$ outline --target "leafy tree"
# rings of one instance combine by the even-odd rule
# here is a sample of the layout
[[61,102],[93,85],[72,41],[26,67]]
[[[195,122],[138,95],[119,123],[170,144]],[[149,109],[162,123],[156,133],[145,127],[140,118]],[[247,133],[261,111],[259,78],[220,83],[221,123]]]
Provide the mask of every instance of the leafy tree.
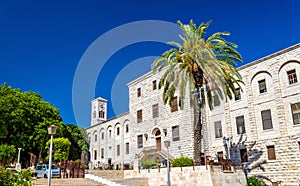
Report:
[[[71,142],[66,138],[54,138],[53,141],[53,146],[54,152],[53,159],[55,162],[59,162],[61,160],[68,160],[70,147],[71,146]],[[50,145],[50,139],[46,144],[45,150],[49,151]],[[49,159],[48,155],[47,158],[48,159]]]
[[[208,103],[209,106],[212,110],[213,94],[218,101],[224,98],[224,96],[231,99],[235,93],[235,86],[240,87],[239,83],[242,79],[239,73],[234,67],[236,63],[242,61],[241,55],[236,51],[237,45],[227,41],[222,37],[230,34],[227,32],[217,32],[208,37],[204,37],[206,30],[212,21],[203,24],[202,22],[198,28],[191,20],[189,24],[184,25],[179,20],[178,23],[184,35],[179,37],[183,43],[171,42],[167,43],[175,48],[173,48],[163,53],[158,59],[154,61],[153,68],[154,72],[164,69],[165,71],[159,82],[159,88],[163,88],[163,102],[171,105],[176,89],[179,93],[179,103],[181,110],[184,106],[184,100],[187,88],[187,86],[190,90],[191,106],[195,103],[192,95],[192,91],[197,90],[201,99],[200,105],[195,105],[198,109],[199,114],[195,121],[194,138],[195,160],[200,161],[201,130],[202,130],[200,112],[204,104]],[[206,95],[201,91],[205,88],[207,93]],[[207,100],[205,103],[205,98],[207,96]]]
[[0,162],[5,165],[9,162],[13,160],[16,156],[16,149],[14,145],[11,145],[4,144],[0,145]]
[[70,151],[73,152],[69,155],[69,159],[72,160],[76,160],[81,158],[81,152],[84,151],[88,151],[88,149],[86,139],[86,135],[84,129],[72,124],[65,124],[63,129],[62,134],[64,137],[68,138],[71,143]]
[[38,155],[40,159],[43,155],[43,150],[47,141],[50,137],[47,131],[47,127],[51,125],[55,125],[58,127],[57,132],[58,136],[61,132],[62,126],[62,119],[57,108],[56,108],[49,103],[43,100],[41,95],[37,93],[33,92],[23,92],[19,89],[13,88],[5,83],[2,85],[0,85],[0,144],[11,144],[15,146],[24,150],[24,152],[21,158],[28,156],[28,152]]

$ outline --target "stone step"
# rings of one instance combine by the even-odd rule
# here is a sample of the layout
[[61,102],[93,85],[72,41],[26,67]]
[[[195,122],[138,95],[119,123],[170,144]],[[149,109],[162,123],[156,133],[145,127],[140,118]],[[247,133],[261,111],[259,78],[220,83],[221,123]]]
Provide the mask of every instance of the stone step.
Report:
[[99,182],[99,183],[111,186],[127,186],[125,185],[124,185],[117,183],[105,178],[98,176],[97,176],[90,174],[85,174],[85,178],[91,179],[91,180]]
[[[129,179],[111,178],[107,176],[101,176],[90,174],[86,174],[85,177],[91,179],[100,183],[105,184],[111,186],[148,186],[148,178],[131,178]],[[104,175],[103,173],[102,175]]]
[[[70,179],[62,178],[52,178],[51,181],[51,186],[88,186],[109,186],[105,184],[102,184],[98,182],[85,178],[68,178]],[[47,186],[48,180],[47,178],[41,178],[33,180],[33,185],[36,186]]]
[[130,186],[148,186],[148,178],[127,178],[129,179],[115,180],[112,181],[119,183],[123,185]]

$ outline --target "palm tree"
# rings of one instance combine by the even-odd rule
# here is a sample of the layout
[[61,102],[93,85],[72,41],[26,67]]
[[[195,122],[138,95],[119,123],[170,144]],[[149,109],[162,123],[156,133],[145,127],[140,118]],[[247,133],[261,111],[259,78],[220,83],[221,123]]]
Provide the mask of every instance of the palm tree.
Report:
[[[199,113],[195,119],[194,136],[194,157],[196,161],[200,161],[201,146],[201,141],[203,132],[201,136],[201,109],[207,101],[210,109],[212,109],[213,99],[217,99],[216,102],[227,98],[231,99],[235,93],[236,88],[240,88],[241,76],[235,68],[237,62],[242,62],[241,55],[236,51],[237,45],[227,41],[222,37],[231,34],[228,32],[218,32],[213,34],[205,39],[204,36],[206,30],[211,22],[203,23],[197,28],[191,19],[190,23],[185,25],[178,21],[178,25],[180,26],[184,36],[179,36],[182,42],[183,43],[171,42],[167,43],[173,47],[173,48],[164,52],[161,56],[154,61],[153,67],[153,71],[156,72],[164,69],[165,71],[159,82],[159,88],[163,88],[163,101],[171,106],[176,90],[179,92],[179,105],[182,110],[184,106],[184,100],[187,88],[188,87],[190,91],[190,101],[191,107],[195,102],[194,98],[199,100],[199,105],[195,104],[195,110]],[[196,90],[198,95],[194,97],[191,93]],[[205,88],[206,94],[203,93]]]

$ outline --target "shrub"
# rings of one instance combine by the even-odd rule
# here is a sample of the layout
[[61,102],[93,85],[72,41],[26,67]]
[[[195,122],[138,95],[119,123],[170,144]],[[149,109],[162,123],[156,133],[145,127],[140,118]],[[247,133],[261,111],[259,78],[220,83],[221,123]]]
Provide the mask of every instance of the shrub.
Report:
[[193,160],[191,158],[185,157],[179,157],[181,158],[176,158],[172,160],[171,161],[172,165],[173,163],[173,167],[179,167],[192,166],[193,164]]
[[157,164],[158,163],[154,160],[148,159],[142,159],[141,164],[143,168],[147,169],[153,167],[151,166],[156,166]]
[[3,186],[16,186],[14,185],[23,186],[31,186],[33,185],[32,180],[31,173],[30,171],[25,169],[18,173],[13,171],[14,170],[7,170],[2,167],[0,167],[0,185]]
[[256,177],[247,177],[247,186],[266,186],[268,185],[264,183],[263,180]]

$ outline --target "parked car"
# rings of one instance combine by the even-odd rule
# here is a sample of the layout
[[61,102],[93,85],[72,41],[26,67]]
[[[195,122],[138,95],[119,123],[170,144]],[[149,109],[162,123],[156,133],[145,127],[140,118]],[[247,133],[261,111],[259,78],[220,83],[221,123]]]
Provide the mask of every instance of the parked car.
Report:
[[[38,164],[36,167],[36,168],[35,172],[38,178],[42,178],[40,177],[46,178],[48,177],[49,165],[47,164]],[[54,164],[52,164],[51,169],[51,177],[60,177],[60,169]]]

